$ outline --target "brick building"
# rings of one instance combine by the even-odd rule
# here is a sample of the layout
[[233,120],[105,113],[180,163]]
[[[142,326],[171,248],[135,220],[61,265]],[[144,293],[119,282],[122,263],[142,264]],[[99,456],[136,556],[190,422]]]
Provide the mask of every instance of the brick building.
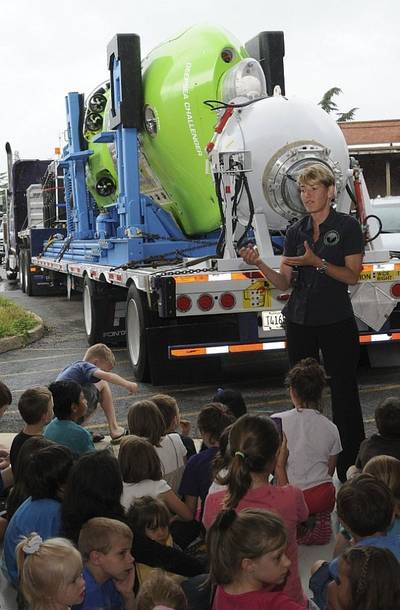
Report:
[[363,170],[367,186],[371,197],[394,195],[400,196],[400,120],[356,121],[339,123],[345,137],[351,155],[357,158]]

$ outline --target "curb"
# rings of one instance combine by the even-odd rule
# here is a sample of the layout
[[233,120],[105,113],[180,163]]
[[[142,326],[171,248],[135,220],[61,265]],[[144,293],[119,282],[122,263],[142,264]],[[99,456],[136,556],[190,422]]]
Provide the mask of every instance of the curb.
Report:
[[28,310],[26,312],[30,314],[37,320],[38,324],[33,329],[29,330],[25,336],[15,336],[7,337],[0,339],[0,353],[8,352],[9,351],[22,348],[28,345],[37,341],[43,337],[45,328],[43,321],[38,315]]

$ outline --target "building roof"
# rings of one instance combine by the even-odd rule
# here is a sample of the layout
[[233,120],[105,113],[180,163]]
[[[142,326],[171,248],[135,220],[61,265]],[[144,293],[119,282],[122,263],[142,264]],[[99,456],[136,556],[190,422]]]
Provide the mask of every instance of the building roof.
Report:
[[391,120],[355,121],[339,123],[349,148],[355,150],[380,150],[388,152],[394,152],[394,148],[398,152],[400,145],[400,119],[395,119]]

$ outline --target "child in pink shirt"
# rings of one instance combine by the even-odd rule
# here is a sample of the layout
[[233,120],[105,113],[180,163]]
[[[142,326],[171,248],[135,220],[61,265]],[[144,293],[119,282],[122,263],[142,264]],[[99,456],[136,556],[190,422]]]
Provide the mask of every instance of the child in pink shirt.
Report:
[[274,470],[279,482],[286,477],[283,465],[286,461],[286,440],[280,446],[280,439],[275,425],[269,417],[264,416],[244,415],[232,425],[229,437],[229,446],[231,459],[226,476],[218,482],[227,486],[228,490],[219,491],[207,496],[203,516],[203,524],[208,530],[223,508],[239,511],[248,508],[265,509],[278,514],[282,519],[287,531],[288,539],[287,555],[291,563],[290,571],[283,590],[286,595],[299,604],[306,605],[306,599],[302,590],[298,569],[298,552],[296,538],[297,525],[307,519],[308,511],[302,492],[292,485],[273,486],[267,481]]
[[282,520],[275,514],[264,510],[246,509],[237,514],[232,508],[221,512],[208,532],[207,543],[210,559],[210,577],[217,585],[212,610],[303,610],[303,606],[288,598],[281,590],[288,576],[291,563],[286,554],[287,536]]

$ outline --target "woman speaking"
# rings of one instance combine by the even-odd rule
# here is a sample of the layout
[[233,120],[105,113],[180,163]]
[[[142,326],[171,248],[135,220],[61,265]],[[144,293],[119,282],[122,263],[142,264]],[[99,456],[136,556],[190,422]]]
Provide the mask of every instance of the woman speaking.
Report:
[[257,266],[266,278],[279,289],[284,291],[292,287],[291,297],[283,310],[285,320],[289,361],[291,367],[302,358],[313,357],[318,360],[321,351],[325,368],[330,378],[333,420],[340,432],[343,450],[339,457],[337,471],[340,480],[344,481],[348,466],[354,463],[359,446],[365,435],[356,375],[359,356],[359,337],[347,285],[356,285],[362,268],[363,238],[360,223],[350,215],[336,212],[330,205],[335,195],[335,177],[328,167],[321,163],[308,166],[298,178],[300,196],[307,215],[289,227],[286,234],[283,256],[279,271],[275,271],[263,262],[256,247],[250,245],[240,250],[240,254],[246,263]]

